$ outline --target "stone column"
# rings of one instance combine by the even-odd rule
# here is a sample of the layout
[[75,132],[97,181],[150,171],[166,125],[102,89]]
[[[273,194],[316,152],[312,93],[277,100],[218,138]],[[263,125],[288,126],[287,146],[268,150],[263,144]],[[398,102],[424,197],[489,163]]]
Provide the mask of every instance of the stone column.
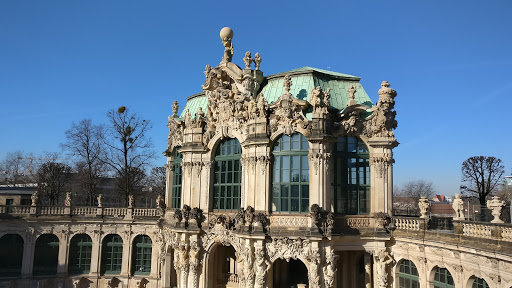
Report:
[[382,288],[387,288],[388,284],[388,265],[393,262],[393,259],[389,253],[384,248],[375,252],[374,256],[375,282],[375,287]]
[[24,246],[23,257],[21,274],[21,278],[30,278],[32,277],[34,249],[35,245],[35,241],[36,237],[34,236],[33,231],[27,231],[24,241]]
[[171,288],[171,271],[173,263],[172,262],[172,258],[170,253],[168,253],[164,256],[164,260],[162,264],[162,262],[160,262],[161,283],[163,288]]
[[381,137],[376,137],[368,142],[370,146],[370,159],[371,181],[371,213],[379,212],[383,212],[388,214],[392,214],[392,186],[393,172],[392,165],[394,162],[392,151],[392,147],[395,142],[387,138]]
[[[172,202],[172,187],[173,183],[174,167],[171,157],[167,157],[167,164],[165,165],[166,169],[166,183],[165,202],[168,210],[171,206]],[[181,207],[181,206],[182,205],[178,206]]]
[[344,250],[342,260],[343,266],[342,264],[343,272],[343,277],[342,279],[343,283],[343,287],[350,287],[350,282],[353,277],[350,270],[351,270],[350,259],[349,252]]
[[255,264],[254,262],[255,282],[254,287],[261,288],[265,287],[265,283],[267,278],[267,271],[271,268],[271,263],[267,259],[265,250],[264,245],[264,240],[258,240],[254,243],[255,253]]
[[337,267],[339,256],[334,253],[336,252],[330,248],[332,247],[326,247],[325,250],[325,260],[322,271],[323,273],[323,277],[324,283],[326,288],[330,288],[335,287]]
[[309,286],[307,287],[313,288],[317,288],[321,287],[320,277],[319,272],[319,265],[321,265],[321,260],[318,247],[318,242],[312,242],[311,245],[310,249],[311,249],[308,253],[307,258],[308,262],[307,267],[308,265],[308,274]]
[[191,235],[190,238],[189,261],[188,286],[186,287],[197,288],[199,281],[199,276],[200,256],[201,248],[198,242],[198,235]]
[[93,277],[99,277],[100,275],[101,249],[102,244],[101,241],[101,235],[102,235],[101,231],[97,230],[95,230],[92,236],[92,241],[91,262],[90,271],[89,275]]
[[123,277],[129,277],[131,268],[131,248],[132,246],[130,242],[131,242],[131,231],[127,230],[125,230],[123,234],[124,234],[123,241],[123,246],[122,259],[125,259],[122,263],[120,276]]
[[372,288],[372,271],[371,254],[365,251],[364,254],[364,258],[365,278],[365,288]]
[[57,276],[60,277],[64,277],[67,275],[68,269],[68,259],[67,259],[69,244],[69,231],[65,230],[63,230],[60,234],[62,235],[59,239],[59,248],[58,259]]

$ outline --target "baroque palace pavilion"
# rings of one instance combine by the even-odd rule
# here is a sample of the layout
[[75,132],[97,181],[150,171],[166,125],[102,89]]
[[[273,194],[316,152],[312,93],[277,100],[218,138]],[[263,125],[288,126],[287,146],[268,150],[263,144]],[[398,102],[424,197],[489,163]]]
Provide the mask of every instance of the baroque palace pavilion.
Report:
[[219,33],[225,50],[222,60],[216,67],[206,66],[203,92],[190,96],[180,116],[176,100],[168,120],[167,178],[165,199],[157,199],[157,208],[137,208],[131,200],[128,207],[104,207],[100,196],[95,207],[74,206],[69,192],[64,207],[38,206],[37,191],[32,197],[32,206],[0,206],[0,287],[149,287],[153,288],[190,287],[380,287],[455,287],[459,288],[512,287],[512,225],[496,223],[470,222],[456,216],[450,229],[440,230],[433,229],[427,216],[428,202],[422,200],[422,217],[397,217],[392,215],[393,150],[398,144],[393,131],[397,126],[394,109],[396,92],[386,80],[381,83],[376,104],[372,102],[356,76],[307,67],[265,76],[260,68],[262,57],[258,54],[245,53],[242,67],[233,63],[233,31],[226,27]]

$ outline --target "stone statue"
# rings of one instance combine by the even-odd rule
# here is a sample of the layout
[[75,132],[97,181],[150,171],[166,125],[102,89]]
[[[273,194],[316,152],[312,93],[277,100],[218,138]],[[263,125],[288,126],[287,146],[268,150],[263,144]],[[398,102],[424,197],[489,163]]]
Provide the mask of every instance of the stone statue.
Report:
[[245,65],[245,69],[250,69],[250,66],[253,60],[251,56],[251,54],[248,50],[245,54],[245,58],[244,56],[243,61]]
[[128,208],[134,208],[134,197],[133,195],[129,195],[128,198]]
[[334,227],[335,221],[334,217],[334,213],[331,211],[327,214],[326,219],[327,228],[327,232],[329,235],[331,234]]
[[192,127],[192,123],[191,114],[189,109],[187,109],[187,113],[186,111],[184,118],[185,125],[187,128],[191,128]]
[[203,121],[205,118],[205,114],[203,110],[202,111],[202,107],[199,107],[197,112],[196,113],[196,121]]
[[418,207],[419,205],[420,213],[420,218],[427,218],[427,214],[431,204],[430,203],[428,199],[426,197],[422,196],[419,200]]
[[246,102],[245,106],[247,114],[248,114],[249,119],[253,119],[256,118],[257,114],[256,116],[257,111],[256,102],[255,102],[253,97],[250,97],[250,101]]
[[71,206],[71,192],[66,192],[66,197],[64,202],[64,206]]
[[254,60],[255,66],[255,70],[259,70],[260,64],[262,60],[259,53],[256,53],[255,56]]
[[357,105],[357,103],[355,99],[355,94],[356,90],[354,86],[352,84],[347,91],[349,94],[349,101],[347,103],[347,107],[350,106]]
[[492,214],[494,218],[491,222],[492,223],[504,223],[504,221],[500,219],[502,207],[505,206],[505,201],[501,200],[500,200],[499,196],[494,196],[493,195],[492,200],[487,200],[487,208],[490,209]]
[[164,207],[164,201],[162,195],[159,194],[156,199],[156,207],[160,209],[163,209]]
[[375,258],[375,264],[377,283],[379,288],[386,288],[388,283],[387,284],[388,280],[387,265],[392,263],[393,259],[389,253],[385,250],[378,250],[374,256]]
[[225,48],[223,57],[221,63],[225,63],[233,61],[232,60],[233,55],[234,51],[232,42],[231,42],[233,37],[233,33],[232,29],[228,27],[225,27],[221,29],[220,33],[220,37]]
[[178,110],[179,108],[178,101],[174,101],[172,105],[173,117],[176,116],[177,116]]
[[317,113],[320,113],[321,111],[321,102],[322,88],[319,86],[318,86],[310,92],[310,101],[313,107],[313,111]]
[[324,107],[323,111],[326,113],[327,113],[330,106],[331,106],[330,99],[330,88],[328,88],[324,93]]
[[245,217],[246,225],[251,225],[253,223],[255,216],[254,212],[254,208],[252,206],[248,206],[246,210],[245,211]]
[[38,192],[37,190],[32,194],[31,199],[32,202],[31,205],[33,207],[37,206],[38,202]]
[[455,194],[455,199],[453,200],[452,207],[456,214],[453,220],[463,220],[465,219],[464,215],[464,211],[463,206],[464,204],[460,194]]
[[268,106],[267,102],[262,93],[259,96],[257,105],[258,115],[260,118],[264,118],[266,117],[266,113]]
[[319,205],[317,204],[313,204],[312,206],[311,204],[309,216],[311,218],[313,227],[318,225],[318,221],[320,220],[321,216],[321,209]]
[[102,206],[103,194],[100,194],[97,196],[98,208],[102,208]]
[[326,256],[326,264],[323,268],[325,287],[334,287],[334,283],[335,277],[337,270],[337,263],[339,256],[335,254],[335,250],[331,250]]
[[255,281],[255,287],[262,287],[265,283],[266,274],[270,267],[270,262],[266,259],[265,254],[265,252],[263,248],[256,248],[255,251],[255,268],[256,272]]

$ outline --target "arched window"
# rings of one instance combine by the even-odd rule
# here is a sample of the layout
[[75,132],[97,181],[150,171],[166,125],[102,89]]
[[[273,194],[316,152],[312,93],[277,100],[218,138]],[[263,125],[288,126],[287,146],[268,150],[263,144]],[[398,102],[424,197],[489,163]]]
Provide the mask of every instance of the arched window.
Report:
[[182,154],[178,152],[178,147],[173,150],[173,160],[172,164],[174,169],[173,173],[172,186],[171,190],[172,194],[171,199],[171,208],[175,209],[179,209],[181,206],[182,184],[182,170],[181,163],[183,158]]
[[111,234],[104,237],[102,248],[101,273],[104,274],[120,274],[122,265],[123,241],[119,235],[115,234]]
[[432,283],[434,284],[434,288],[454,288],[454,282],[452,276],[449,271],[445,268],[441,268],[437,266],[435,268],[434,282]]
[[16,234],[6,234],[0,238],[0,259],[2,259],[0,262],[0,277],[15,277],[21,275],[22,261],[23,257],[24,243],[23,239],[20,235]]
[[283,135],[275,142],[272,153],[274,158],[273,167],[272,192],[272,211],[277,212],[304,213],[309,211],[309,164],[308,159],[309,145],[307,139],[301,134],[298,133],[291,136]]
[[36,241],[34,254],[33,271],[33,275],[55,275],[57,271],[58,262],[59,244],[59,240],[57,236],[53,234],[43,234],[38,237]]
[[489,288],[489,286],[485,280],[481,278],[474,278],[473,285],[472,283],[472,288]]
[[132,255],[132,275],[149,275],[151,271],[152,242],[150,237],[146,235],[137,235],[134,240],[134,247]]
[[338,139],[333,150],[334,166],[334,175],[333,179],[334,193],[335,212],[353,215],[366,214],[370,213],[370,176],[369,153],[368,149],[364,143],[357,138],[351,137],[342,137]]
[[419,277],[417,269],[413,262],[409,260],[403,260],[399,262],[398,278],[399,288],[419,288],[420,286],[419,281]]
[[216,151],[215,161],[214,182],[213,205],[213,210],[234,211],[239,209],[241,205],[241,164],[240,159],[242,150],[239,141],[236,139],[224,139],[219,145]]
[[68,272],[70,275],[83,274],[88,274],[90,271],[92,248],[92,240],[90,236],[86,234],[78,234],[72,237],[70,242],[69,253],[69,259]]

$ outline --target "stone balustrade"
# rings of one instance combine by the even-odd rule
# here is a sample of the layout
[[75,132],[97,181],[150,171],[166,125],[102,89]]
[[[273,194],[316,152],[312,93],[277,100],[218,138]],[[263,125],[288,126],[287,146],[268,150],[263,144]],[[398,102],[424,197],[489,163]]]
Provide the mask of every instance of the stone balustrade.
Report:
[[104,217],[124,217],[128,216],[143,217],[161,217],[161,209],[155,208],[137,208],[115,207],[77,206],[23,206],[1,205],[0,208],[0,216],[5,215],[21,217],[32,216],[64,216],[95,217],[99,216]]
[[[444,225],[442,229],[439,229],[436,225],[432,225],[428,219],[422,219],[418,217],[393,217],[392,219],[394,226],[393,230],[399,233],[403,233],[419,231],[428,231],[438,233],[443,233],[467,237],[478,238],[502,241],[512,242],[512,224],[504,224],[484,222],[476,222],[452,220],[453,225]],[[451,229],[447,229],[448,226]]]
[[463,235],[473,237],[481,238],[492,239],[492,234],[493,226],[484,224],[482,223],[462,223],[461,222],[462,226]]
[[401,230],[420,230],[421,228],[421,223],[424,222],[423,219],[418,218],[406,217],[395,217],[393,219],[396,229]]

